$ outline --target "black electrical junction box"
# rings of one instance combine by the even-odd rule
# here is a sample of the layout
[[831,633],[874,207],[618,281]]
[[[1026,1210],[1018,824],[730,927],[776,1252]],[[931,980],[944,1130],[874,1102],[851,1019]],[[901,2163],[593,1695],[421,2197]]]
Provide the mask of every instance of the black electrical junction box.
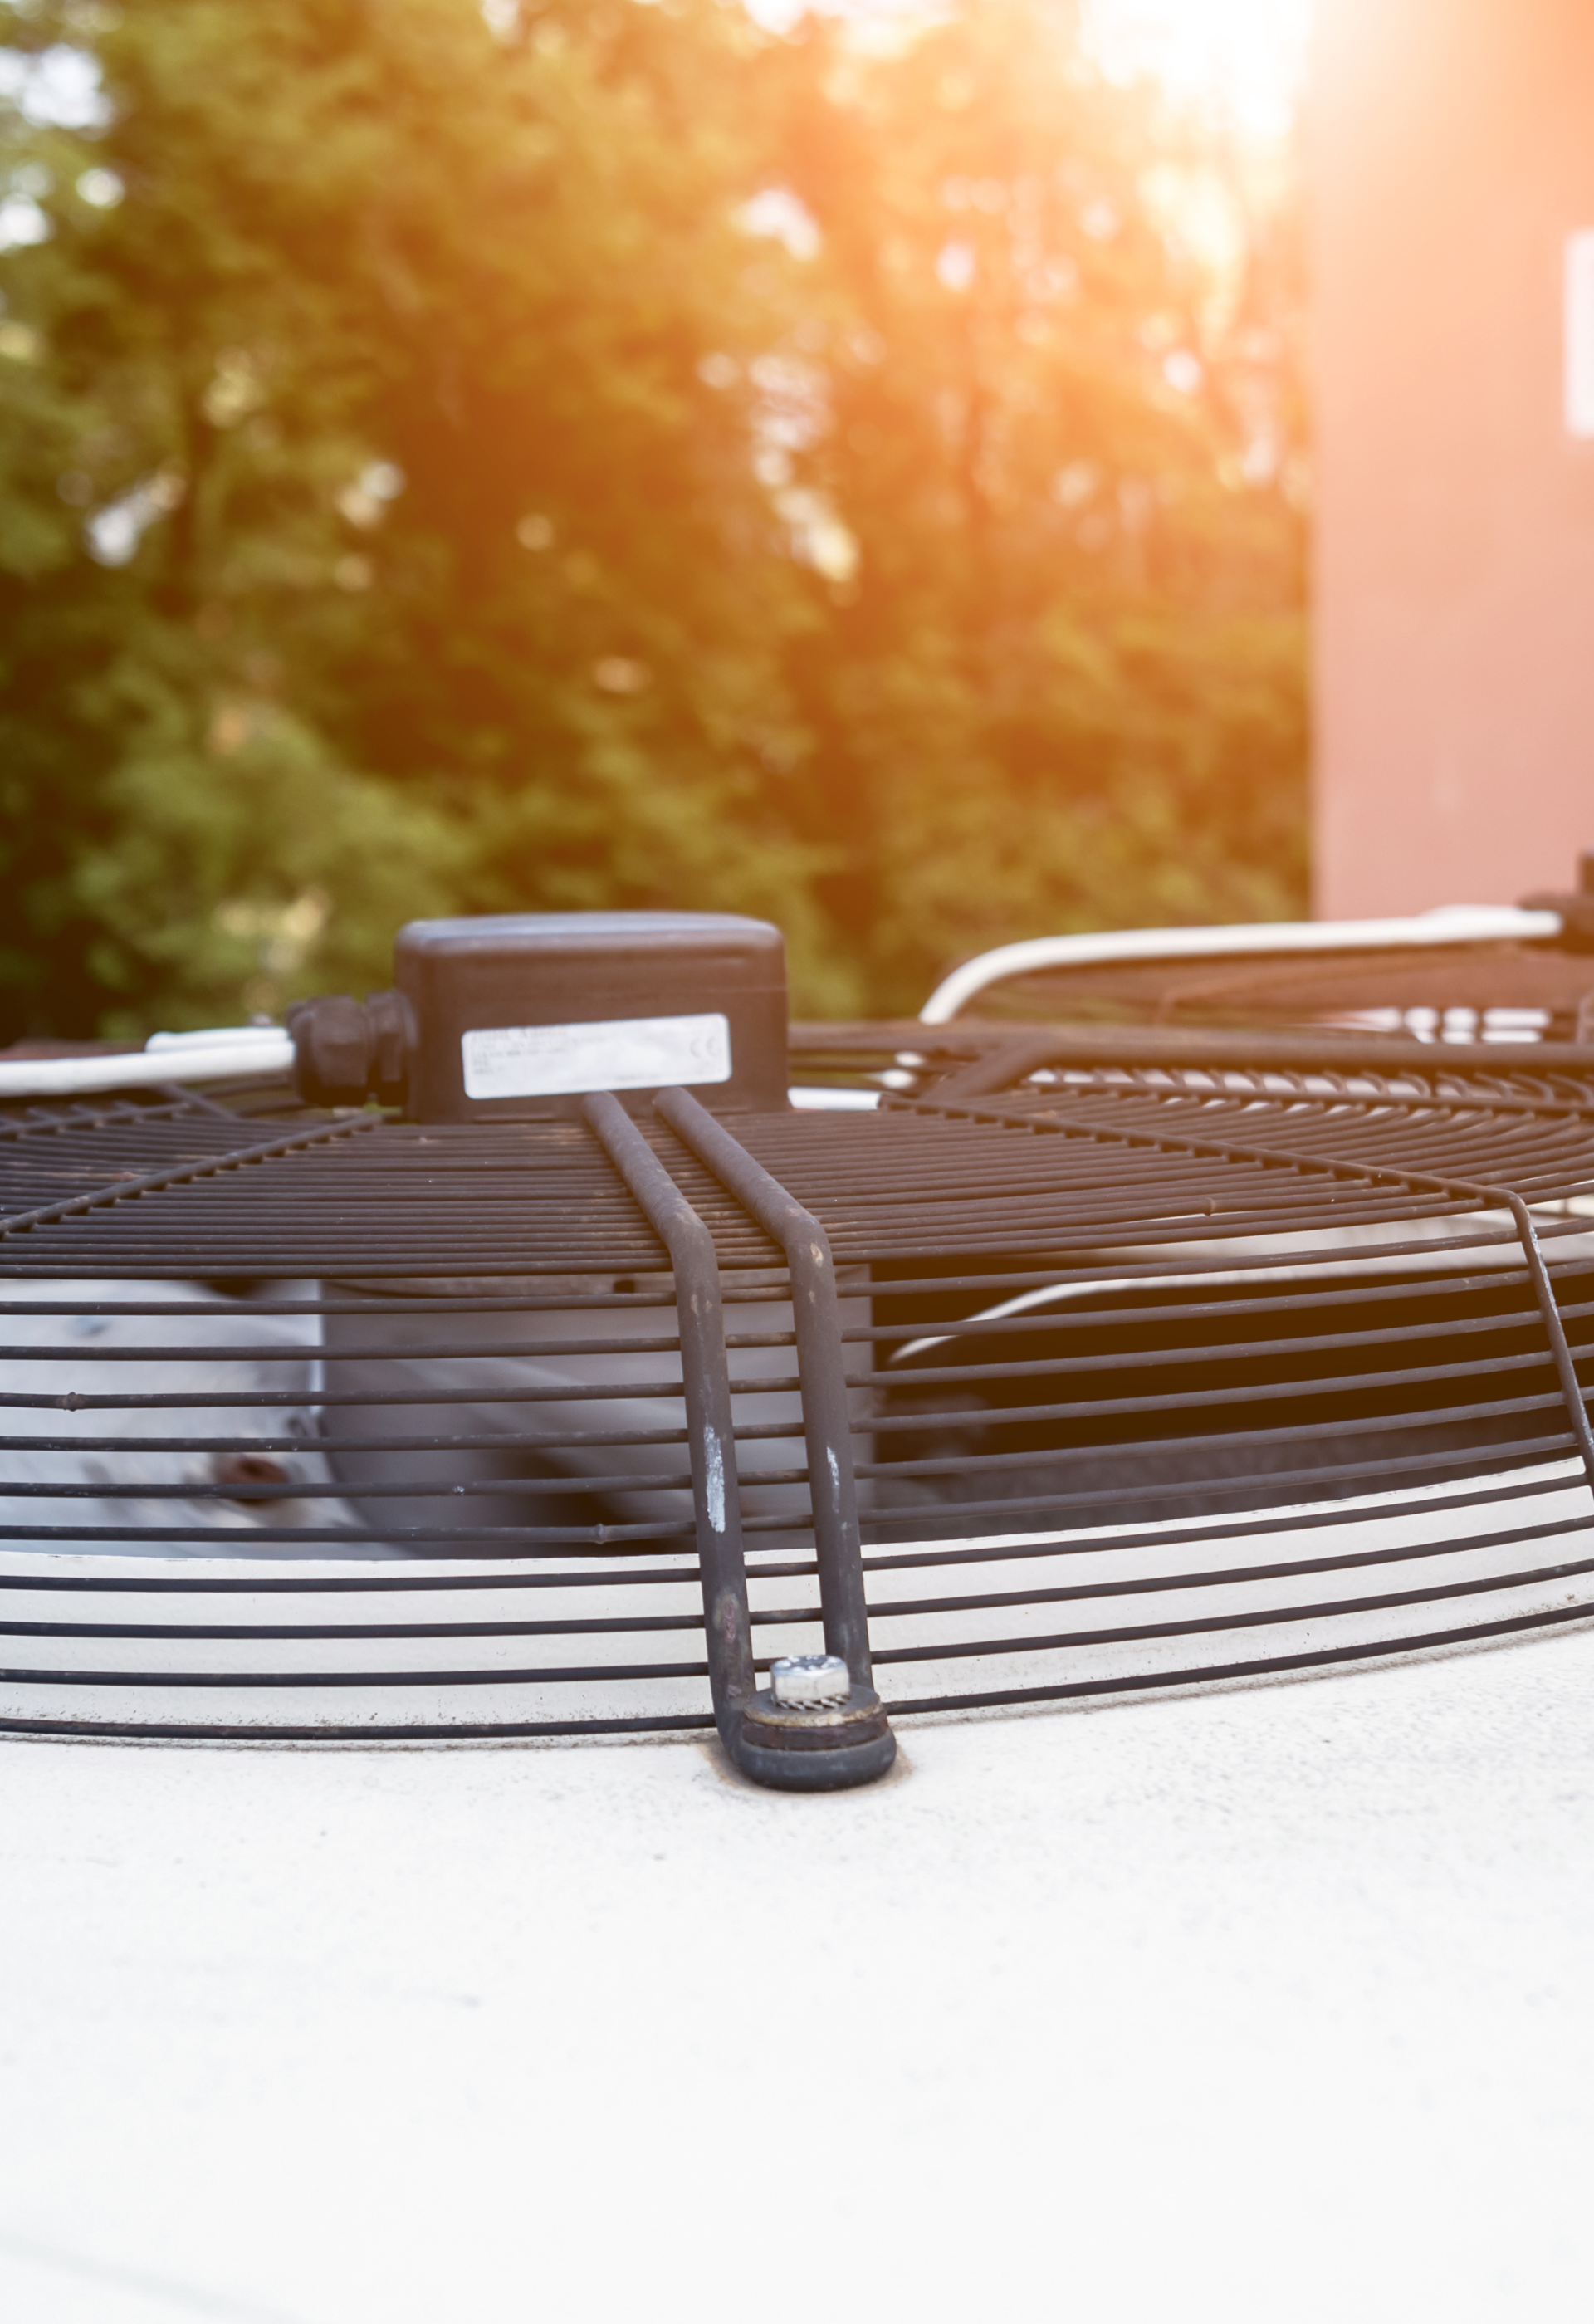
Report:
[[676,912],[591,912],[416,921],[401,929],[395,943],[395,978],[411,1024],[406,1111],[420,1122],[576,1114],[584,1093],[600,1089],[641,1093],[677,1083],[693,1088],[714,1111],[785,1109],[787,1099],[787,991],[783,936],[769,923],[734,916]]

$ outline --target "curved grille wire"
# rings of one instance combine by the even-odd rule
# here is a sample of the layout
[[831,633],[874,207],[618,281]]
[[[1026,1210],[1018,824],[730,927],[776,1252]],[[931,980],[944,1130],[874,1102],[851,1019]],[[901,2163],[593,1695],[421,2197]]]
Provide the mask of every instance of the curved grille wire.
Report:
[[[1413,1177],[1512,1189],[1533,1204],[1573,1360],[1594,1362],[1594,1086],[1569,1073],[1147,1065],[991,1065],[974,1041],[880,1113],[738,1118],[737,1136],[827,1227],[842,1277],[876,1672],[894,1711],[1041,1701],[1283,1672],[1549,1628],[1594,1612],[1590,1497],[1521,1244],[1507,1210]],[[382,1738],[709,1727],[674,1314],[664,1255],[588,1132],[570,1121],[423,1129],[369,1118],[237,1120],[173,1097],[36,1112],[1,1130],[0,1725],[52,1731]],[[647,1134],[713,1232],[724,1270],[744,1521],[760,1661],[816,1643],[816,1598],[788,1288],[779,1253],[657,1122]],[[957,1097],[969,1060],[995,1088]]]

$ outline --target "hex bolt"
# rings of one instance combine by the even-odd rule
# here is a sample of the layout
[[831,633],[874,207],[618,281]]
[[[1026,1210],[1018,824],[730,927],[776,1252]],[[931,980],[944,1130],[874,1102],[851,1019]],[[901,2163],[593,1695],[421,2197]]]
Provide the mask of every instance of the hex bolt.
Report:
[[776,1704],[784,1709],[832,1709],[846,1704],[852,1685],[847,1662],[834,1654],[813,1654],[775,1659],[770,1669],[771,1690]]

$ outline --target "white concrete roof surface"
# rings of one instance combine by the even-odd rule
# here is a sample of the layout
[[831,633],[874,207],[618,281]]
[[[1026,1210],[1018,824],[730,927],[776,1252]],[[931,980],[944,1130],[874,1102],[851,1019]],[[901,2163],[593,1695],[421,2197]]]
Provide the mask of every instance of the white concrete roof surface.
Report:
[[9,2324],[618,2324],[618,2319],[1027,2319],[1288,2324],[1588,2319],[1594,2300],[1586,2224],[1594,2127],[1594,1634],[1584,1631],[1470,1655],[1212,1696],[906,1727],[907,1772],[871,1792],[800,1800],[744,1787],[697,1742],[348,1751],[7,1742],[0,1747],[0,2312]]

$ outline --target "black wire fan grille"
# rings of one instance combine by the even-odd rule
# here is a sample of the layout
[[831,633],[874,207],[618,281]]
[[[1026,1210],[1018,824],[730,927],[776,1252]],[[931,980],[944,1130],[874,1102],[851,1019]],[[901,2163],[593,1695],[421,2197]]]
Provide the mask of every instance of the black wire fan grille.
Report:
[[[1593,1451],[1580,1380],[1594,1379],[1594,1074],[1433,1058],[1364,1066],[1080,1062],[1067,1037],[956,1028],[815,1030],[801,1071],[886,1092],[877,1110],[733,1116],[722,1126],[825,1230],[840,1318],[829,1360],[856,1490],[875,1682],[892,1713],[1061,1699],[1276,1673],[1504,1636],[1594,1614]],[[712,1727],[697,1548],[703,1474],[692,1461],[670,1256],[594,1128],[579,1120],[420,1128],[370,1113],[317,1117],[263,1090],[235,1111],[181,1093],[14,1111],[1,1123],[0,1726],[48,1731],[346,1738],[545,1734]],[[759,1664],[820,1643],[809,1374],[799,1378],[788,1254],[678,1131],[645,1109],[637,1124],[718,1254],[753,1643]]]

